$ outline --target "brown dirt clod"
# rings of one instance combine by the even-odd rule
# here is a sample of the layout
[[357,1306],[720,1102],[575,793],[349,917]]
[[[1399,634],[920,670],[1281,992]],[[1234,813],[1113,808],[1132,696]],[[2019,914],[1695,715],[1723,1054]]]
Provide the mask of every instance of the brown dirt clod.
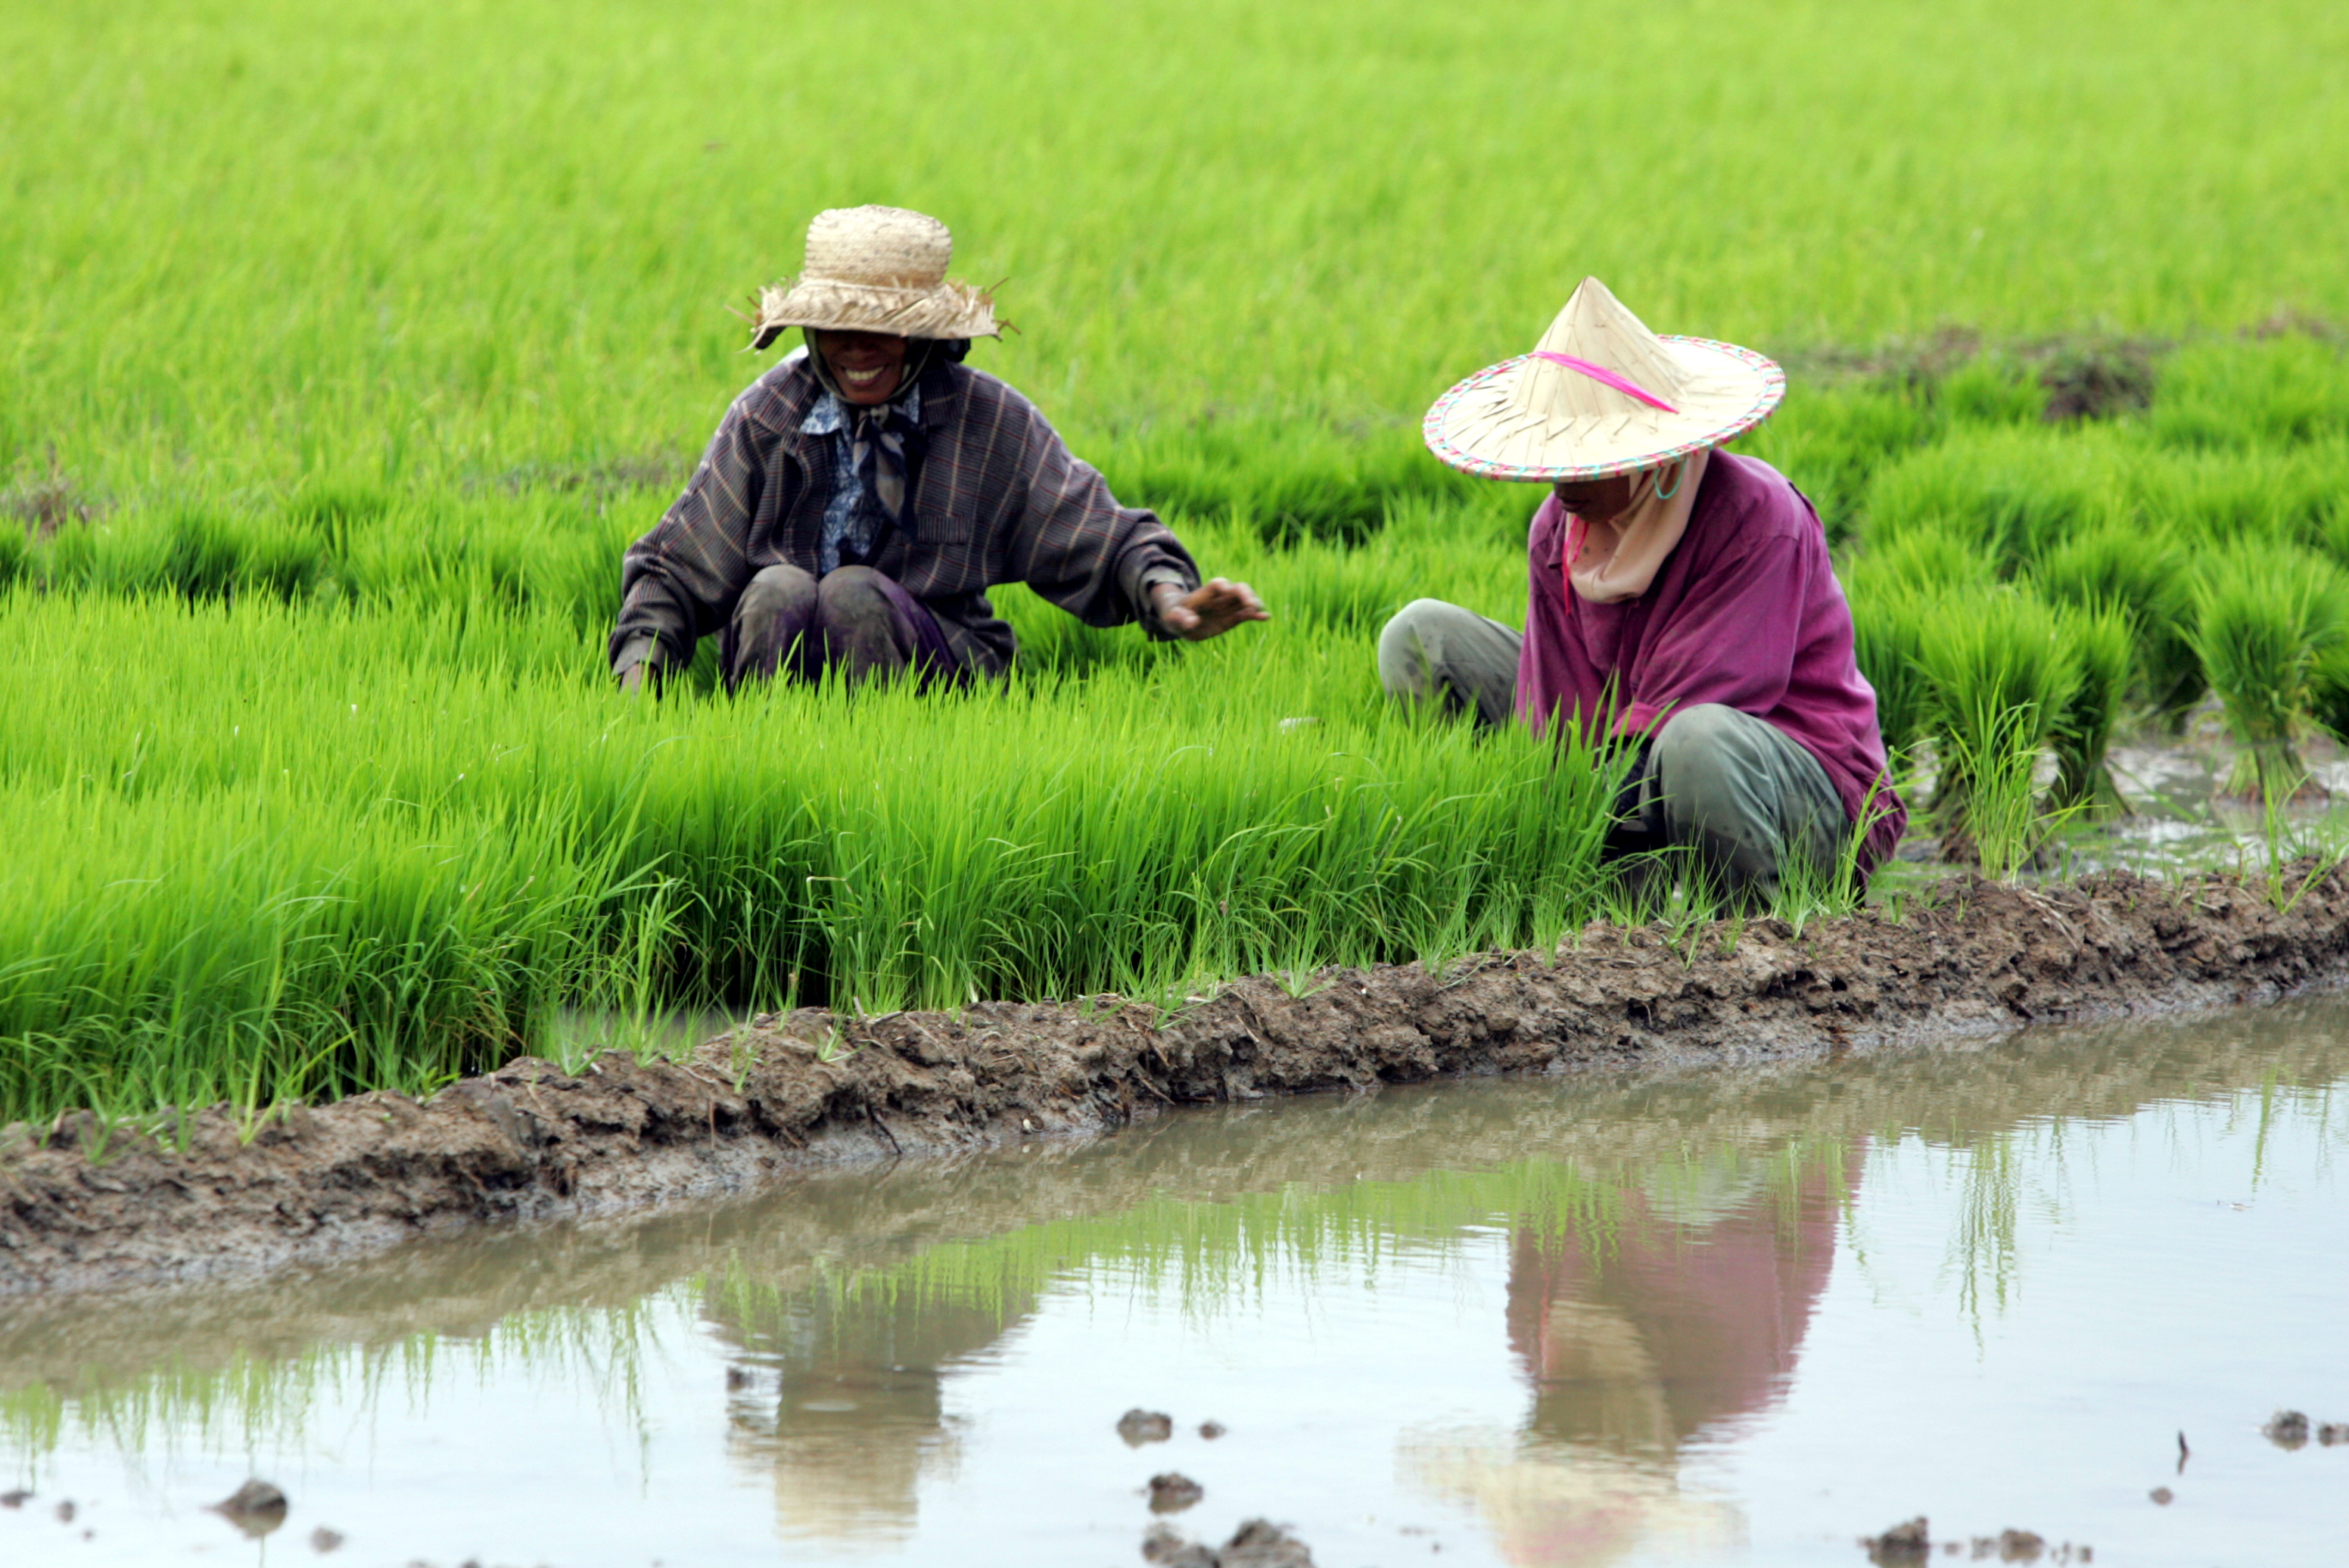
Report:
[[1167,1414],[1134,1408],[1128,1410],[1117,1421],[1116,1429],[1121,1439],[1130,1447],[1137,1448],[1144,1444],[1169,1440],[1173,1433],[1173,1420]]
[[249,1480],[227,1498],[212,1506],[212,1511],[223,1515],[249,1537],[261,1537],[283,1525],[288,1510],[288,1501],[279,1487],[256,1478]]
[[1152,1476],[1148,1484],[1150,1509],[1156,1513],[1178,1512],[1192,1507],[1204,1498],[1205,1491],[1201,1484],[1178,1472],[1169,1471]]
[[606,1052],[577,1073],[527,1057],[420,1101],[385,1092],[269,1112],[257,1129],[224,1107],[192,1114],[161,1140],[77,1111],[38,1127],[0,1127],[0,1295],[246,1274],[476,1225],[617,1213],[677,1200],[741,1192],[816,1166],[962,1152],[1036,1136],[1103,1134],[1171,1107],[1473,1076],[1746,1063],[1996,1037],[2033,1024],[2088,1022],[2271,1000],[2349,978],[2349,874],[2304,864],[2284,874],[2285,901],[2264,880],[2211,876],[2161,882],[2118,872],[2041,888],[1954,878],[1895,918],[1876,908],[1797,928],[1771,919],[1685,934],[1591,925],[1558,952],[1486,953],[1433,974],[1419,964],[1320,970],[1306,995],[1267,977],[1242,979],[1165,1018],[1143,1005],[980,1003],[959,1012],[848,1016],[811,1009],[762,1018],[672,1062]]
[[2261,1429],[2262,1435],[2274,1444],[2287,1449],[2297,1449],[2304,1446],[2309,1439],[2311,1424],[2305,1413],[2295,1410],[2279,1410]]
[[1261,1518],[1246,1522],[1216,1554],[1217,1568],[1314,1568],[1309,1548],[1280,1527]]
[[1906,1564],[1922,1562],[1931,1552],[1929,1518],[1920,1515],[1891,1527],[1876,1536],[1861,1538],[1859,1543],[1867,1553],[1871,1562],[1879,1564]]

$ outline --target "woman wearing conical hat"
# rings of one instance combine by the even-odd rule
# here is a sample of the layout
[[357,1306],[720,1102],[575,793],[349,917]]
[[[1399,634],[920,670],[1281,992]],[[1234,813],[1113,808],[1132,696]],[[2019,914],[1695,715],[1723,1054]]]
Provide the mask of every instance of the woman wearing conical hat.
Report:
[[900,209],[871,206],[820,212],[808,228],[805,270],[794,284],[764,290],[753,327],[756,350],[799,326],[807,342],[753,383],[732,405],[683,495],[623,559],[623,606],[609,646],[614,675],[630,690],[688,663],[698,637],[717,631],[727,686],[779,674],[811,679],[835,665],[849,678],[911,672],[928,678],[1001,674],[1015,653],[1013,636],[985,597],[990,586],[1018,582],[1095,626],[1139,621],[1153,636],[1203,640],[1267,614],[1247,584],[1201,580],[1188,552],[1150,511],[1119,506],[1098,472],[1071,455],[1040,411],[1005,383],[961,363],[972,338],[1000,335],[988,295],[947,277],[952,238],[938,220]]
[[1769,464],[1715,449],[1764,419],[1784,395],[1784,374],[1768,359],[1733,345],[1651,333],[1595,278],[1587,278],[1533,353],[1481,370],[1449,390],[1426,415],[1424,439],[1441,459],[1474,475],[1551,487],[1531,521],[1529,623],[1522,633],[1457,605],[1420,599],[1391,620],[1379,641],[1381,679],[1398,699],[1501,722],[1513,712],[1538,735],[1561,721],[1640,748],[1610,851],[1685,845],[1726,892],[1768,893],[1793,856],[1830,873],[1854,836],[1861,875],[1891,852],[1907,818],[1889,782],[1873,690],[1856,667],[1851,621],[1816,512]]

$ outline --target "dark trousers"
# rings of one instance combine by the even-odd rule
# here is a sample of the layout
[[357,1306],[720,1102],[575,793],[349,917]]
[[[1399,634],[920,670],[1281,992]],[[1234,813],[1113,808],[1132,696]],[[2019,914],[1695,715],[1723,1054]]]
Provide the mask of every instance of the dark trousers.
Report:
[[867,566],[843,566],[819,579],[803,569],[784,563],[758,572],[739,599],[721,637],[721,669],[728,690],[781,673],[792,680],[815,681],[834,666],[852,683],[913,673],[924,683],[958,677],[959,664],[932,613],[892,578]]

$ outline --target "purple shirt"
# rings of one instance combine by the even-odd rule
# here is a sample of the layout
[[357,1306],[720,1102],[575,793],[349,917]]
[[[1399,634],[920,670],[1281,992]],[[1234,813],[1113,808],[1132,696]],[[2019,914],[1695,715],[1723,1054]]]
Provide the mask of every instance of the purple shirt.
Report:
[[1856,667],[1850,613],[1831,566],[1822,525],[1808,501],[1776,470],[1758,459],[1713,452],[1683,534],[1643,594],[1616,603],[1593,603],[1569,592],[1562,557],[1568,521],[1554,497],[1543,500],[1529,534],[1531,599],[1516,680],[1519,714],[1537,734],[1561,709],[1579,716],[1586,732],[1626,735],[1651,731],[1675,710],[1704,704],[1723,704],[1764,719],[1817,758],[1853,821],[1866,810],[1876,818],[1860,848],[1861,866],[1869,870],[1889,855],[1906,824],[1906,810],[1889,784],[1873,689]]

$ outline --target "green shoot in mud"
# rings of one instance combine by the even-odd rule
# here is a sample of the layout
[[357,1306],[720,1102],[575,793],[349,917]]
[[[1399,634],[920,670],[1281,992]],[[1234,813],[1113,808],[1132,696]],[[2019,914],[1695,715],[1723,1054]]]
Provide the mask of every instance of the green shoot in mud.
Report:
[[2030,860],[2039,840],[2034,773],[2058,716],[2071,701],[2082,677],[2076,650],[2055,614],[2034,598],[2010,587],[1998,587],[1943,600],[1922,617],[1919,656],[1933,691],[1941,763],[1933,809],[1944,839],[1943,857],[1956,860],[1976,855],[2002,879]]
[[2115,606],[2092,603],[2067,615],[2065,627],[2080,677],[2058,712],[2050,730],[2058,770],[2049,792],[2050,808],[2075,819],[2091,821],[2126,814],[2130,810],[2105,762],[2114,727],[2136,660],[2136,642],[2129,619]]
[[[660,7],[406,14],[282,0],[235,11],[165,0],[128,13],[72,3],[0,17],[6,320],[0,370],[0,612],[22,662],[0,722],[0,785],[17,839],[0,879],[0,1117],[424,1088],[523,1048],[555,1048],[554,1019],[647,1044],[655,1011],[695,1004],[900,1006],[1113,990],[1174,1008],[1229,975],[1557,944],[1605,910],[1593,867],[1604,799],[1516,738],[1405,732],[1382,710],[1369,645],[1387,614],[1424,594],[1523,623],[1526,490],[1464,480],[1424,456],[1417,417],[1452,378],[1523,346],[1586,271],[1616,282],[1655,325],[1751,342],[1793,369],[1787,407],[1742,443],[1806,489],[1849,574],[1860,655],[1901,768],[1937,754],[1961,820],[1968,770],[1996,772],[2001,705],[1949,701],[1929,665],[1942,602],[1996,593],[2127,613],[2142,698],[2174,713],[2201,690],[2178,563],[2237,537],[2349,553],[2349,363],[2322,322],[2347,315],[2336,9],[2294,0],[2249,17],[2199,0],[2134,23],[2005,1],[1899,15],[1848,0],[1733,29],[1672,10],[1434,19],[1408,6],[932,7],[915,19],[938,44],[909,62],[898,13],[777,15],[754,58],[698,49]],[[975,355],[1041,405],[1129,502],[1164,510],[1210,571],[1249,578],[1280,618],[1247,649],[1165,650],[1003,593],[1025,654],[1011,692],[928,706],[810,692],[719,703],[709,657],[657,708],[616,706],[601,670],[621,548],[657,517],[753,366],[721,302],[793,268],[806,215],[864,199],[933,207],[1023,331]],[[1806,136],[1718,139],[1646,114],[1637,64],[1662,57],[1714,127],[1774,123],[1800,100]],[[2092,797],[2106,690],[2005,697],[2052,730]],[[2271,730],[2349,702],[2348,673],[2286,691]],[[1524,98],[1525,60],[1571,49],[1572,88]],[[1535,211],[1640,211],[1641,223],[1528,230]],[[1599,157],[1558,157],[1599,124],[1635,127]],[[1522,104],[1508,147],[1491,137],[1492,102]],[[878,113],[890,138],[837,134]]]
[[2304,552],[2284,546],[2250,543],[2214,558],[2199,585],[2193,644],[2225,708],[2228,727],[2244,751],[2228,787],[2238,795],[2260,800],[2287,800],[2301,792],[2310,777],[2296,748],[2318,663],[2349,631],[2349,585],[2337,569]]

